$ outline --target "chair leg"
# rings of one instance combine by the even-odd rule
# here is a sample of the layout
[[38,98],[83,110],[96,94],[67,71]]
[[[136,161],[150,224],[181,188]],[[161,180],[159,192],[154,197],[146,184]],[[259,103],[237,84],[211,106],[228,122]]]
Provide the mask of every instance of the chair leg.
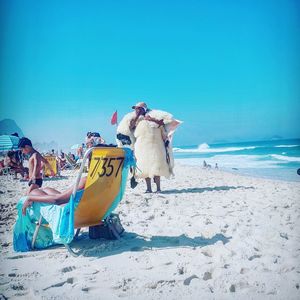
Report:
[[40,216],[40,217],[37,224],[36,225],[35,231],[33,235],[31,247],[33,248],[31,249],[34,249],[34,245],[37,237],[38,232],[42,222],[42,216]]
[[[32,249],[34,249],[34,245],[38,234],[39,229],[42,223],[42,217],[41,215],[36,225],[35,231],[33,235],[32,243],[31,245]],[[71,249],[71,248],[68,244],[64,244],[64,245],[67,249],[70,254],[74,257],[78,257],[80,255],[80,251],[77,253]],[[74,237],[76,238],[79,234],[80,230],[80,228],[78,228]]]
[[76,232],[74,236],[74,239],[77,239],[80,232],[81,228],[77,228]]

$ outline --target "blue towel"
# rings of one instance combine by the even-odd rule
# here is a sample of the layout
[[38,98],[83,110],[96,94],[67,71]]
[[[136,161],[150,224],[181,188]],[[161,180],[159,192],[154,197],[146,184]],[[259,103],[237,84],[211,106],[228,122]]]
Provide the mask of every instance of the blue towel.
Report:
[[70,243],[74,236],[74,212],[80,200],[84,190],[81,190],[76,193],[75,199],[71,196],[70,200],[67,204],[62,206],[53,204],[34,202],[31,207],[26,209],[26,216],[22,215],[22,207],[27,198],[28,197],[22,197],[19,201],[17,205],[18,216],[14,227],[13,240],[13,244],[14,250],[23,252],[32,250],[31,244],[36,225],[39,219],[40,215],[42,215],[42,224],[49,224],[49,226],[40,226],[39,232],[34,247],[37,249],[42,249],[57,244],[63,244]]

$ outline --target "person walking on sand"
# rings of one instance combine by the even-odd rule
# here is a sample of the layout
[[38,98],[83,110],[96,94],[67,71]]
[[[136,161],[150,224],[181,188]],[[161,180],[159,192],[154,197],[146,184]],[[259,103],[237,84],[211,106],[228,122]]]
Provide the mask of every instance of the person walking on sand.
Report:
[[[147,106],[145,102],[140,102],[133,106],[134,112],[125,115],[118,127],[117,132],[118,146],[124,146],[129,145],[134,151],[137,164],[137,169],[141,173],[137,173],[137,177],[144,178],[147,186],[146,193],[152,193],[151,180],[152,178],[156,184],[157,192],[161,192],[160,180],[161,176],[169,178],[173,173],[174,162],[171,143],[172,136],[176,128],[181,122],[174,119],[172,115],[166,112],[157,110],[150,110]],[[124,137],[126,137],[126,142],[124,143]],[[119,139],[121,135],[123,137]]]
[[56,175],[55,174],[49,162],[44,158],[42,156],[39,152],[32,147],[32,143],[30,139],[24,137],[22,138],[21,138],[19,142],[18,147],[22,152],[24,155],[28,155],[30,156],[29,161],[29,180],[28,185],[29,187],[27,193],[28,194],[33,190],[41,187],[43,181],[41,172],[42,170],[42,163],[46,164],[49,168],[52,176]]

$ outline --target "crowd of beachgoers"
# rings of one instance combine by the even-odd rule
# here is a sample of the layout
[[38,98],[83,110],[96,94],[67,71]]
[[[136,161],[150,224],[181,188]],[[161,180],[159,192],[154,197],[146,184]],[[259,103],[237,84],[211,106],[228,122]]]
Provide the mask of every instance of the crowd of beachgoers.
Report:
[[[67,153],[61,150],[53,149],[46,151],[41,151],[41,153],[46,159],[50,157],[55,158],[56,164],[56,172],[55,176],[59,176],[62,170],[69,169],[73,169],[75,165],[79,166],[83,158],[85,152],[88,148],[93,147],[97,145],[105,144],[105,141],[98,132],[88,132],[85,138],[85,142],[76,145],[77,147]],[[1,152],[0,161],[0,175],[6,175],[8,174],[13,175],[14,179],[29,180],[28,167],[28,156],[24,155],[20,149],[10,149],[12,150],[3,151]],[[42,173],[45,169],[42,164]],[[47,173],[42,176],[48,177]],[[16,133],[13,134],[18,137]]]

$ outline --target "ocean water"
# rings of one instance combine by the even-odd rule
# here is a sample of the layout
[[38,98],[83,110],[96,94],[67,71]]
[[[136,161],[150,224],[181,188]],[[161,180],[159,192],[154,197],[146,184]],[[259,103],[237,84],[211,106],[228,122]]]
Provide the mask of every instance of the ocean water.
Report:
[[258,177],[300,182],[300,176],[296,173],[300,166],[300,139],[291,139],[287,140],[279,140],[237,143],[210,144],[204,143],[198,145],[173,147],[175,159],[189,165],[196,165],[203,166],[204,159],[213,169],[217,163],[219,169],[236,173]]

